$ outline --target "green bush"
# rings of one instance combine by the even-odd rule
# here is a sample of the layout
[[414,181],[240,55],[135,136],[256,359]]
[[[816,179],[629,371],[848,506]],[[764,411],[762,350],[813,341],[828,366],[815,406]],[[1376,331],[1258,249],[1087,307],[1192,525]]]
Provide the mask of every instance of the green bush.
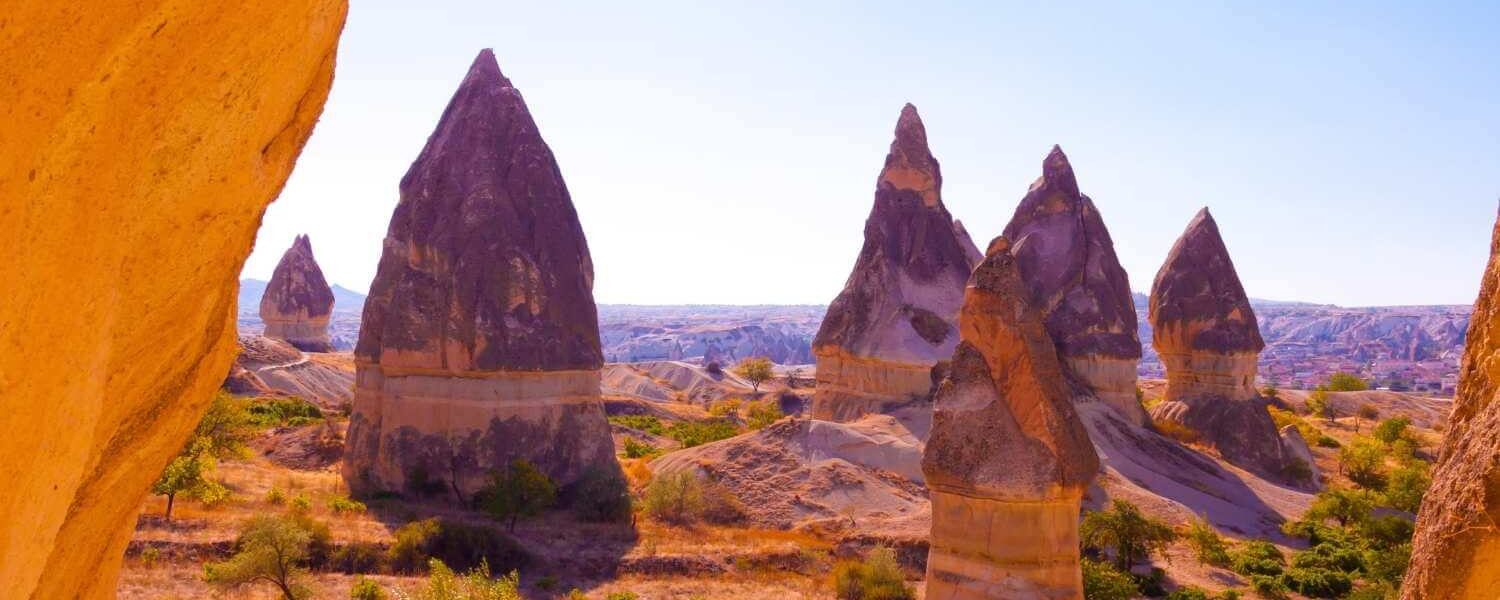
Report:
[[573,492],[572,509],[579,519],[592,522],[616,522],[628,519],[632,509],[630,495],[627,482],[617,469],[608,469],[596,466],[587,470],[576,485]]
[[1410,430],[1410,419],[1406,417],[1393,417],[1382,421],[1376,425],[1372,431],[1372,436],[1387,446],[1391,445],[1399,441],[1412,439],[1412,434]]
[[1385,486],[1385,448],[1377,442],[1369,438],[1358,437],[1340,452],[1340,462],[1346,475],[1359,486],[1366,489],[1379,490]]
[[642,504],[647,514],[659,521],[678,524],[685,524],[697,521],[704,507],[703,484],[694,474],[688,471],[680,471],[675,473],[668,473],[653,478],[643,494]]
[[324,416],[321,410],[315,405],[299,397],[275,397],[255,400],[248,406],[249,422],[257,427],[281,427],[305,425],[321,421]]
[[779,401],[775,399],[768,399],[751,403],[748,408],[746,420],[748,429],[759,430],[784,417]]
[[1396,469],[1390,473],[1382,498],[1385,506],[1410,513],[1416,513],[1419,509],[1422,501],[1431,483],[1425,463],[1415,462]]
[[618,415],[608,417],[609,422],[659,436],[664,436],[666,433],[666,428],[658,418],[654,416],[642,415]]
[[352,514],[365,512],[367,508],[365,504],[356,500],[351,499],[346,496],[336,496],[329,500],[328,505],[331,511],[336,514]]
[[606,600],[638,600],[638,596],[636,593],[629,591],[621,591],[617,592],[611,592],[606,596]]
[[1314,598],[1340,598],[1353,589],[1353,581],[1347,574],[1341,571],[1328,569],[1314,569],[1293,567],[1286,570],[1282,577],[1282,582],[1286,587],[1303,595]]
[[429,575],[427,581],[416,593],[412,600],[521,600],[518,574],[513,571],[508,575],[493,578],[488,564],[482,563],[460,576],[456,574],[443,561],[433,558],[428,565]]
[[1114,552],[1116,566],[1122,571],[1128,571],[1132,566],[1148,559],[1151,554],[1161,552],[1177,536],[1172,528],[1163,522],[1148,517],[1133,504],[1123,500],[1114,500],[1109,511],[1091,511],[1085,514],[1079,528],[1080,540],[1084,546]]
[[557,488],[550,478],[539,470],[528,460],[516,459],[504,470],[491,471],[489,483],[475,494],[475,502],[495,519],[508,523],[509,530],[514,531],[517,520],[521,517],[534,517],[553,505],[556,501]]
[[688,448],[729,438],[739,434],[740,430],[732,421],[722,418],[717,418],[704,421],[690,422],[682,422],[674,424],[666,430],[666,436],[676,440],[681,443],[683,447]]
[[1362,379],[1353,374],[1342,372],[1335,372],[1330,377],[1326,387],[1330,391],[1340,392],[1343,391],[1363,391],[1368,389],[1368,384]]
[[1130,576],[1116,569],[1108,563],[1086,559],[1081,561],[1081,566],[1085,600],[1130,600],[1136,597],[1139,592],[1135,582]]
[[1210,596],[1204,591],[1200,589],[1192,587],[1183,587],[1169,593],[1165,596],[1165,600],[1210,600]]
[[1248,577],[1260,576],[1278,576],[1284,571],[1285,559],[1278,547],[1268,541],[1260,540],[1255,540],[1243,544],[1230,553],[1230,568],[1235,572]]
[[1285,598],[1288,590],[1286,586],[1281,580],[1279,576],[1260,575],[1258,574],[1248,576],[1251,589],[1263,598],[1277,600]]
[[624,448],[624,454],[626,458],[651,458],[662,454],[662,450],[652,445],[637,441],[634,438],[626,437],[623,444]]
[[835,566],[833,574],[836,597],[842,600],[909,600],[915,597],[913,589],[908,586],[897,562],[894,551],[886,547],[876,547],[861,561],[843,561]]
[[1312,504],[1302,518],[1309,522],[1319,523],[1330,519],[1335,521],[1342,527],[1361,524],[1369,519],[1374,507],[1375,496],[1368,491],[1340,488],[1328,488],[1316,495]]
[[1227,567],[1230,563],[1227,545],[1214,527],[1204,519],[1198,518],[1189,523],[1185,536],[1197,559],[1202,564],[1219,567]]
[[394,532],[395,541],[388,552],[388,560],[393,571],[400,573],[418,573],[434,559],[461,569],[472,569],[484,565],[498,565],[507,570],[514,570],[526,565],[531,559],[516,542],[493,527],[476,526],[435,518],[407,523]]
[[1319,435],[1316,439],[1315,443],[1318,447],[1327,448],[1340,448],[1341,444],[1336,439],[1326,435]]
[[383,588],[376,582],[365,577],[361,577],[356,578],[351,588],[350,595],[351,600],[385,600],[387,596]]
[[305,493],[296,495],[290,502],[290,507],[295,511],[300,511],[305,512],[311,508],[311,500]]
[[349,574],[376,573],[380,572],[384,559],[384,552],[378,544],[365,542],[353,542],[334,549],[325,568]]
[[1290,563],[1293,568],[1309,570],[1333,570],[1343,572],[1354,572],[1363,569],[1363,559],[1360,552],[1349,545],[1328,541],[1316,545],[1311,548],[1295,553]]
[[301,600],[312,596],[305,584],[306,569],[303,565],[309,554],[311,535],[293,518],[287,516],[263,515],[252,519],[245,524],[236,543],[236,553],[225,561],[204,564],[204,580],[217,587],[235,588],[259,581],[269,582],[277,587],[284,600]]

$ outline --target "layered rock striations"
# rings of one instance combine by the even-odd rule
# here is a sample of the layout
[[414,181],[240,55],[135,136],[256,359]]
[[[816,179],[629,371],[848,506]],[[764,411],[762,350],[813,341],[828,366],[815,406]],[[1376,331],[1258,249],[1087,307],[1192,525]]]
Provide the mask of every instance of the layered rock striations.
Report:
[[1152,408],[1151,418],[1158,421],[1175,421],[1198,432],[1230,462],[1268,474],[1283,475],[1288,463],[1278,432],[1254,386],[1258,355],[1264,346],[1254,314],[1212,216],[1206,208],[1197,213],[1171,250],[1154,281],[1148,307],[1154,346],[1167,372],[1167,389],[1164,401]]
[[1457,391],[1439,459],[1433,473],[1432,484],[1422,502],[1413,539],[1412,555],[1402,588],[1402,600],[1476,600],[1492,598],[1500,587],[1500,486],[1500,403],[1496,396],[1500,386],[1500,221],[1492,236],[1491,256],[1482,278],[1481,287],[1468,328]]
[[347,8],[344,0],[302,0],[234,5],[156,1],[73,3],[21,0],[6,3],[0,25],[0,78],[6,90],[0,110],[0,236],[6,255],[0,263],[0,406],[0,595],[11,599],[114,598],[118,573],[142,498],[170,458],[181,449],[234,359],[237,276],[251,248],[264,208],[277,196],[323,107],[332,80],[336,45]]
[[973,262],[959,238],[956,225],[940,199],[942,177],[938,163],[928,150],[925,129],[915,108],[908,104],[902,110],[884,167],[878,179],[874,205],[865,225],[863,246],[845,287],[830,305],[812,345],[816,361],[817,391],[811,408],[813,418],[844,421],[927,396],[931,387],[931,367],[939,360],[949,357],[958,340],[955,319]]
[[618,469],[599,394],[602,361],[590,253],[564,181],[519,92],[500,71],[491,50],[478,55],[418,158],[405,176],[364,313],[356,354],[356,387],[344,473],[352,488],[423,492],[412,487],[439,481],[461,498],[481,486],[487,472],[518,458],[529,460],[560,484],[567,485],[592,468]]
[[1099,469],[1099,460],[1074,407],[1057,351],[1022,280],[1008,241],[1002,236],[991,243],[987,256],[972,275],[959,318],[960,338],[948,375],[935,392],[932,429],[923,454],[922,467],[933,506],[926,597],[935,600],[995,598],[1022,599],[1082,599],[1078,529],[1078,515],[1082,496]]
[[1031,186],[1002,235],[1014,242],[1012,251],[1020,273],[1073,380],[1084,393],[1105,402],[1129,422],[1144,425],[1149,420],[1136,395],[1136,373],[1141,354],[1137,317],[1127,276],[1114,251],[1112,239],[1091,199],[1081,193],[1068,158],[1056,145],[1044,160],[1042,175]]
[[334,296],[314,257],[308,236],[300,234],[278,263],[260,301],[260,317],[265,325],[263,336],[284,340],[301,350],[311,352],[330,352],[334,350],[329,338],[328,325],[334,302]]

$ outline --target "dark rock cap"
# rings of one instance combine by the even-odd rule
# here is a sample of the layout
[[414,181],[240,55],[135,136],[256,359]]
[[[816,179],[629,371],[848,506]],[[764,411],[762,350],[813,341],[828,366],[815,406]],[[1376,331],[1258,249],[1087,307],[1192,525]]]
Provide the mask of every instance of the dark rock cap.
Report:
[[329,315],[334,303],[334,295],[313,255],[308,235],[299,235],[285,252],[277,265],[261,297],[260,310],[261,317],[295,316],[319,317]]
[[989,497],[1029,499],[1046,498],[1060,488],[1075,490],[1087,486],[1099,470],[1098,456],[1074,407],[1056,350],[1023,283],[1008,241],[1002,236],[991,243],[986,258],[973,272],[959,318],[961,338],[945,380],[940,384],[934,398],[934,420],[923,458],[923,470],[930,487]]
[[1206,207],[1198,212],[1174,245],[1154,281],[1149,301],[1149,318],[1157,339],[1169,323],[1196,323],[1188,350],[1201,350],[1219,352],[1259,352],[1264,346],[1255,315],[1213,218]]
[[461,371],[598,369],[602,364],[596,308],[592,294],[593,268],[586,240],[554,156],[540,134],[520,93],[502,73],[491,50],[480,51],[424,148],[400,183],[401,197],[390,222],[383,253],[365,308],[356,354],[360,358],[394,366]]
[[[865,356],[878,356],[899,347],[912,358],[935,359],[949,351],[956,339],[951,325],[972,263],[957,235],[952,218],[941,201],[941,174],[939,163],[928,150],[925,129],[914,106],[903,106],[885,164],[878,179],[874,205],[864,227],[864,244],[843,290],[830,305],[813,346],[836,345]],[[888,331],[880,325],[893,322],[905,331]]]
[[1137,317],[1127,276],[1114,251],[1112,239],[1090,197],[1081,194],[1070,163],[1060,147],[1054,146],[1043,162],[1043,174],[1031,186],[1002,234],[1014,242],[1013,253],[1033,301],[1042,310],[1048,331],[1064,356],[1073,357],[1096,354],[1133,360],[1141,356]]

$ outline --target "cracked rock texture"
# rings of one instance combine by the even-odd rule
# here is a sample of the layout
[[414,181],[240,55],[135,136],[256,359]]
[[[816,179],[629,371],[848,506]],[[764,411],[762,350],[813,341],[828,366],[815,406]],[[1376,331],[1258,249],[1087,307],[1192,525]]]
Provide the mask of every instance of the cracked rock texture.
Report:
[[332,82],[335,52],[348,5],[343,0],[294,0],[225,4],[154,0],[69,2],[15,0],[0,11],[0,84],[6,91],[0,114],[0,233],[6,248],[0,274],[7,287],[0,305],[0,496],[0,582],[5,598],[113,598],[121,561],[143,496],[169,459],[180,450],[233,362],[236,345],[236,281],[266,207],[279,193],[320,113]]

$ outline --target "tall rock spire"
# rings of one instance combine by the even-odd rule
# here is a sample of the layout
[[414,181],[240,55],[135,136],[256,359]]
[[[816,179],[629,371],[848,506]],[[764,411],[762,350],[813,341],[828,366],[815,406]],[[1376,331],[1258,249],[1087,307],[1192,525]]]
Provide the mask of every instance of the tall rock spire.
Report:
[[314,257],[308,236],[300,234],[280,259],[265,289],[260,302],[260,317],[265,325],[264,336],[285,340],[302,351],[329,352],[333,350],[328,333],[328,325],[335,298]]
[[885,164],[878,178],[874,204],[864,228],[864,244],[842,292],[832,301],[813,343],[817,364],[818,389],[811,410],[816,419],[847,420],[926,396],[931,386],[930,367],[949,356],[957,341],[954,322],[972,263],[957,235],[953,220],[941,201],[942,176],[938,163],[928,150],[925,129],[915,108],[908,103],[901,112]]
[[1494,525],[1500,521],[1500,404],[1496,393],[1500,388],[1500,219],[1492,232],[1491,253],[1469,323],[1458,386],[1440,457],[1433,472],[1432,484],[1422,502],[1416,525],[1410,562],[1401,591],[1402,600],[1473,599],[1491,597],[1500,586],[1500,533]]
[[519,457],[529,460],[564,485],[592,467],[617,468],[599,396],[598,371],[602,364],[590,252],[560,171],[518,91],[505,79],[490,49],[479,53],[422,151],[400,183],[401,197],[392,217],[379,266],[365,308],[356,352],[357,384],[345,472],[353,487],[399,490],[418,469],[429,477],[452,480],[456,495],[477,488],[486,472]]
[[1291,455],[1282,445],[1280,436],[1254,386],[1259,352],[1264,346],[1252,308],[1237,275],[1215,221],[1206,208],[1197,213],[1173,247],[1155,279],[1149,300],[1149,317],[1153,330],[1153,343],[1167,371],[1168,384],[1165,401],[1152,408],[1151,415],[1155,421],[1175,421],[1198,432],[1230,462],[1277,477],[1298,471],[1288,469]]
[[924,450],[922,469],[933,505],[926,593],[930,599],[1032,598],[1082,598],[1077,517],[1082,496],[1099,469],[1099,460],[1073,405],[1058,354],[1020,275],[1008,241],[1002,236],[991,243],[986,259],[973,272],[958,321],[961,336],[947,376],[934,395],[932,430]]
[[1089,394],[1107,403],[1130,422],[1144,425],[1148,418],[1135,395],[1136,369],[1142,352],[1137,331],[1138,321],[1127,276],[1115,253],[1112,239],[1091,199],[1080,193],[1072,167],[1061,148],[1055,145],[1042,163],[1042,174],[1030,187],[1003,234],[1014,243],[1013,251],[1020,273],[1034,303],[1040,308],[1048,331],[1075,381],[1085,385]]

